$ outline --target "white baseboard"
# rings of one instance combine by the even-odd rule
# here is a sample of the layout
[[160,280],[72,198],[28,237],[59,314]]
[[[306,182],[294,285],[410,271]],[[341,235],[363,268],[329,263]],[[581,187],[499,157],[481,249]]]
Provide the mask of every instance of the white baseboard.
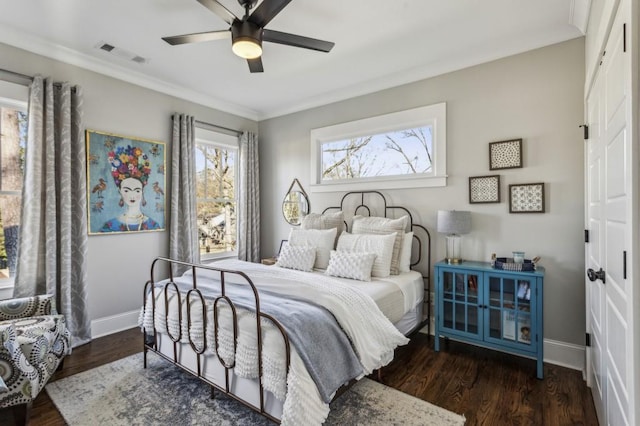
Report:
[[138,319],[140,311],[139,309],[136,310],[94,320],[91,323],[91,334],[93,339],[125,330],[138,326]]
[[548,339],[544,339],[544,362],[546,362],[564,367],[581,371],[584,371],[585,367],[585,348],[584,346]]

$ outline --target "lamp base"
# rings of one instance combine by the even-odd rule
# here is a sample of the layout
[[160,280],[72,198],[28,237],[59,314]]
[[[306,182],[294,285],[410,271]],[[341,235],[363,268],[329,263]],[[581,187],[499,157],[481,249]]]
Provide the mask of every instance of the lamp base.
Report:
[[446,259],[448,264],[457,264],[462,263],[461,248],[461,236],[456,234],[451,234],[446,236],[446,245],[447,243],[446,252]]

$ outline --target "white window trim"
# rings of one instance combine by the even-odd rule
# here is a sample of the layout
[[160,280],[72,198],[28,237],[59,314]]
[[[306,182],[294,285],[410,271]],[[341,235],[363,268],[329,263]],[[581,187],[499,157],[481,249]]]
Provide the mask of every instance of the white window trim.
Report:
[[[391,189],[446,186],[446,102],[412,109],[311,130],[310,134],[311,144],[311,192],[332,192],[356,190]],[[432,173],[419,175],[387,176],[329,181],[321,181],[321,145],[326,142],[358,137],[425,126],[433,126],[433,160]]]
[[[26,113],[28,108],[29,87],[22,85],[2,80],[0,80],[0,106],[20,110]],[[9,278],[0,278],[0,296],[7,294],[14,288],[14,283],[15,277],[11,277]],[[22,194],[18,191],[1,191],[2,194]]]
[[[207,144],[213,146],[231,149],[234,149],[236,153],[236,165],[239,165],[239,141],[237,136],[233,136],[223,133],[216,132],[211,130],[196,126],[195,129],[195,144]],[[221,260],[225,258],[237,258],[237,242],[236,244],[236,250],[222,253],[208,253],[200,254],[201,261]],[[234,179],[236,210],[236,216],[238,215],[239,202],[238,197],[238,173],[236,173]],[[198,241],[196,249],[200,250],[199,242]],[[236,228],[238,227],[238,221],[236,217]],[[236,236],[238,235],[238,229],[236,229]]]

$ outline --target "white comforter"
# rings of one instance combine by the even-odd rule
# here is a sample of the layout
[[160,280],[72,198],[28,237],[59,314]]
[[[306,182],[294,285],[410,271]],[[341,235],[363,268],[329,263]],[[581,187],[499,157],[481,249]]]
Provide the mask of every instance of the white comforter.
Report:
[[[235,260],[226,260],[210,265],[219,268],[244,271],[259,289],[292,296],[322,305],[333,314],[351,341],[366,374],[389,363],[396,347],[407,343],[408,339],[400,333],[384,315],[369,296],[333,278]],[[281,422],[284,426],[301,424],[318,425],[323,423],[329,413],[329,405],[323,402],[314,383],[295,349],[291,348],[291,366],[287,378],[282,339],[278,331],[267,320],[263,320],[263,386],[284,402]],[[257,368],[256,315],[241,309],[238,314],[239,331],[237,341],[238,346],[234,356],[231,326],[231,318],[224,306],[220,304],[221,309],[219,317],[218,350],[225,362],[236,361],[235,373],[245,378],[257,378]],[[192,298],[191,327],[187,328],[186,302],[181,308],[183,312],[181,325],[178,320],[177,299],[172,298],[169,307],[168,328],[175,337],[181,328],[185,337],[187,331],[200,348],[204,344],[203,327],[199,302]],[[157,330],[165,331],[164,294],[156,292],[156,306],[155,325]],[[198,288],[203,291],[220,278],[217,271],[198,270]],[[148,329],[154,328],[151,309],[141,313],[141,324]],[[207,351],[215,354],[213,327],[207,326]],[[242,278],[226,274],[226,282],[245,282]],[[207,307],[208,324],[213,324],[212,308]],[[183,276],[186,282],[191,283],[190,271]]]

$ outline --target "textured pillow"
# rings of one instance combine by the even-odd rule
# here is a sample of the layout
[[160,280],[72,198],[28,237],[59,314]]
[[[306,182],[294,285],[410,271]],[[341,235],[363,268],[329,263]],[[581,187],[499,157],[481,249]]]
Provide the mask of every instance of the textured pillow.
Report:
[[294,246],[301,246],[314,247],[316,250],[316,254],[314,267],[320,269],[325,269],[328,265],[330,252],[334,247],[334,243],[337,230],[333,227],[332,229],[322,230],[316,230],[312,229],[308,230],[296,229],[291,229],[291,230],[288,240],[289,245]]
[[381,217],[374,217],[354,216],[352,224],[352,234],[385,234],[396,233],[396,239],[394,243],[390,272],[393,276],[399,274],[399,259],[405,230],[407,226],[408,216],[406,215],[396,219],[392,219]]
[[346,251],[364,253],[372,253],[376,254],[372,270],[371,275],[375,277],[388,277],[390,273],[390,266],[394,242],[396,237],[395,233],[386,235],[352,234],[344,231],[338,240],[337,251]]
[[321,214],[315,213],[310,213],[303,218],[301,224],[301,229],[327,229],[336,228],[337,232],[334,247],[340,235],[345,230],[344,217],[342,210],[337,212]]
[[280,267],[308,272],[312,271],[316,256],[316,251],[315,247],[297,246],[292,246],[287,243],[285,243],[282,248],[277,261],[275,265]]
[[363,281],[370,281],[373,264],[376,257],[375,253],[363,253],[340,251],[332,250],[330,254],[330,260],[327,268],[325,274],[333,276],[353,279]]
[[411,257],[413,238],[413,232],[409,232],[404,234],[402,247],[400,255],[399,266],[399,272],[409,272],[411,265]]

